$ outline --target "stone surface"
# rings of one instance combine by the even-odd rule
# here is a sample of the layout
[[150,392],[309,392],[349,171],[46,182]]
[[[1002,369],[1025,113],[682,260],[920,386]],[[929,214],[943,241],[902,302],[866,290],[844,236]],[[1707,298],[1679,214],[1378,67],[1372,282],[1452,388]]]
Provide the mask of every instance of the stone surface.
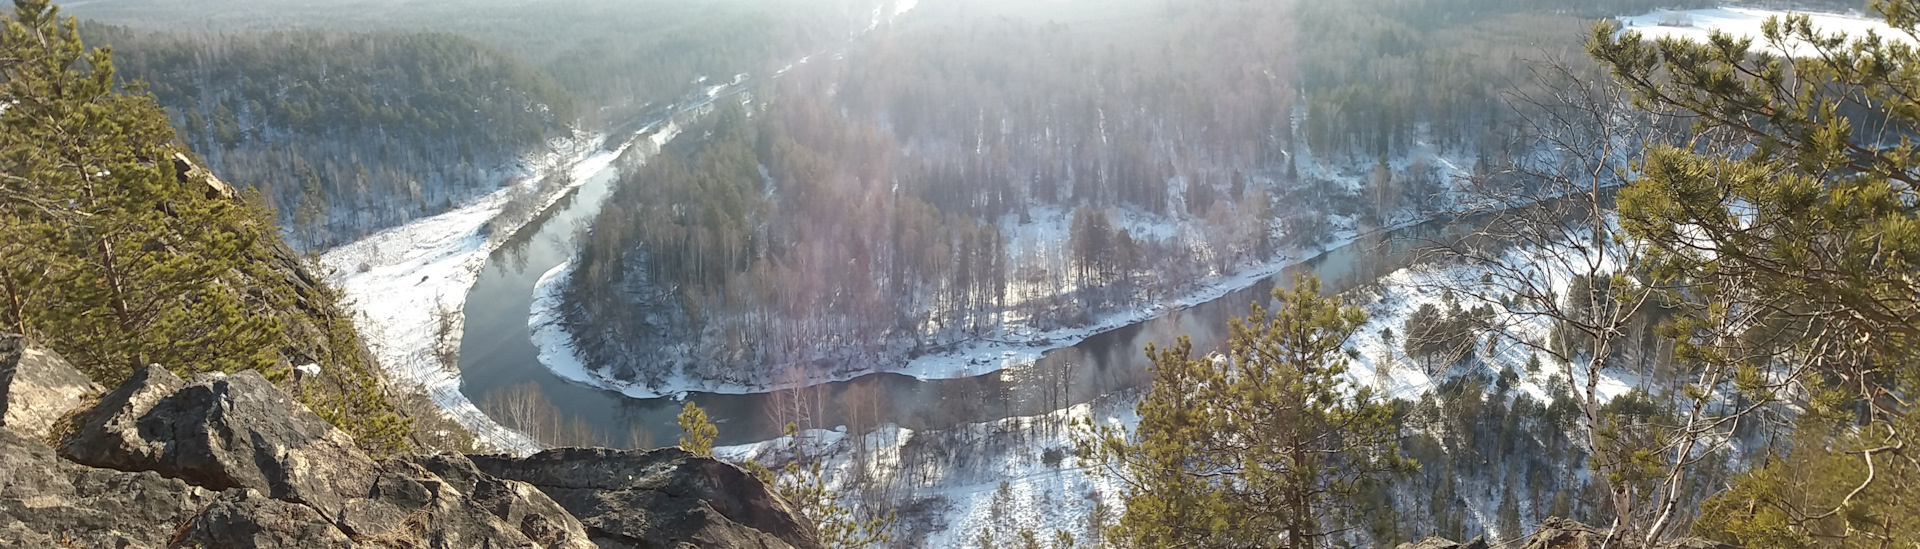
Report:
[[[375,462],[356,447],[351,437],[336,429],[256,373],[249,371],[227,376],[203,374],[146,407],[118,405],[119,399],[103,399],[102,405],[117,404],[101,415],[111,420],[83,423],[74,444],[65,445],[67,457],[82,464],[132,471],[150,470],[209,489],[252,488],[276,499],[305,503],[330,519],[338,519],[348,496],[366,494],[372,487]],[[128,402],[145,403],[156,392],[174,386],[171,374],[150,371],[127,384],[136,388]],[[118,442],[85,447],[81,442],[95,440]],[[126,415],[138,415],[130,422]]]
[[[180,520],[161,529],[209,547],[320,547],[393,544],[428,547],[525,547],[591,549],[587,529],[550,498],[532,486],[485,475],[464,457],[443,455],[376,461],[357,449],[351,437],[333,427],[256,373],[197,376],[188,383],[156,367],[141,371],[80,418],[78,431],[63,447],[62,454],[76,463],[130,471],[218,497],[185,509],[192,521]],[[32,478],[57,483],[62,477],[56,474]]]
[[[593,449],[556,449],[524,460],[494,456],[479,458],[491,467],[524,479],[502,478],[464,455],[440,454],[375,460],[358,449],[353,440],[258,374],[200,375],[186,381],[157,366],[144,369],[82,411],[96,388],[53,355],[22,351],[16,340],[0,339],[0,357],[24,366],[8,370],[6,402],[56,403],[17,407],[40,431],[23,433],[0,428],[0,547],[365,547],[589,549],[595,547],[817,548],[814,532],[764,485],[734,466],[675,450],[628,452]],[[73,431],[65,435],[57,452],[43,441],[46,431],[69,414]]]
[[183,546],[214,547],[244,549],[308,547],[313,548],[345,548],[356,546],[347,536],[310,507],[270,498],[252,489],[228,490],[198,515],[182,533]]
[[172,158],[176,171],[176,178],[184,185],[194,185],[197,179],[204,187],[205,196],[209,199],[220,198],[234,201],[238,196],[231,186],[216,177],[210,172],[202,169],[194,163],[183,153],[175,152]]
[[213,492],[150,472],[132,473],[91,468],[60,460],[50,447],[10,432],[0,431],[0,547],[53,547],[58,540],[75,547],[159,547],[167,545],[174,533],[215,497]]
[[819,546],[813,527],[798,520],[789,506],[758,480],[734,466],[673,448],[642,452],[599,449],[566,448],[550,450],[524,458],[499,455],[470,456],[481,472],[500,478],[528,482],[551,497],[585,525],[594,542],[604,548],[700,546],[754,548],[814,548]]
[[84,375],[51,350],[28,345],[24,337],[16,334],[0,334],[0,426],[29,438],[45,439],[56,423],[63,417],[85,405],[89,397],[102,391]]
[[59,447],[62,456],[77,463],[119,470],[148,470],[155,456],[164,450],[164,445],[140,434],[138,421],[160,401],[185,386],[185,382],[159,366],[150,366],[136,372],[119,387],[103,396],[93,408],[76,416],[76,432]]
[[1531,536],[1521,545],[1521,549],[1598,549],[1606,539],[1606,533],[1576,521],[1555,517],[1546,519]]
[[564,508],[540,490],[525,482],[501,479],[481,472],[469,458],[455,454],[441,454],[413,458],[413,463],[438,477],[443,483],[439,488],[463,494],[470,498],[472,507],[491,513],[490,521],[496,521],[541,547],[568,547],[584,549],[595,547],[584,525]]
[[1395,549],[1488,549],[1489,545],[1483,537],[1477,537],[1463,544],[1439,537],[1429,537],[1418,542],[1401,544]]

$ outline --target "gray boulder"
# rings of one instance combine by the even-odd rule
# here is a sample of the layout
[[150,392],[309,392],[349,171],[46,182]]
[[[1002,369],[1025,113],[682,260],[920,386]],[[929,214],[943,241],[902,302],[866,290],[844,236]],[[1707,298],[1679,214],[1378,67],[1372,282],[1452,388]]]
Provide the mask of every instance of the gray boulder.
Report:
[[59,420],[85,405],[88,398],[101,392],[101,388],[51,350],[27,345],[24,336],[13,334],[0,334],[0,426],[29,438],[45,439]]
[[[7,429],[0,429],[0,547],[379,547],[588,549],[596,547],[658,547],[813,548],[819,545],[814,530],[766,486],[735,466],[672,449],[644,453],[581,448],[556,450],[529,457],[434,455],[376,460],[361,451],[350,438],[258,374],[200,375],[188,382],[157,366],[144,369],[82,411],[99,389],[52,353],[27,349],[17,337],[0,339],[0,399]],[[59,421],[72,421],[57,451],[43,443]]]
[[145,437],[139,431],[138,421],[161,400],[168,397],[186,385],[184,381],[159,366],[150,366],[136,372],[119,387],[103,396],[94,407],[76,417],[77,430],[60,446],[60,455],[75,462],[98,467],[129,471],[150,470],[156,455],[164,451],[164,442]]
[[210,489],[253,488],[274,499],[304,503],[330,519],[338,520],[348,497],[367,494],[372,488],[375,462],[356,447],[350,436],[336,429],[251,370],[229,376],[202,374],[162,398],[149,398],[174,385],[179,379],[151,367],[103,401],[102,410],[83,425],[73,443],[62,446],[66,457],[81,464],[132,471],[152,471]]
[[490,516],[475,516],[474,523],[502,524],[542,547],[567,547],[590,548],[594,547],[583,524],[564,508],[544,493],[528,483],[502,479],[483,473],[466,457],[454,453],[412,458],[412,463],[439,478],[442,482],[434,488],[464,495],[471,500],[469,508],[486,510]]
[[545,495],[525,483],[506,481],[481,474],[463,457],[454,454],[381,461],[371,490],[363,497],[347,499],[337,524],[354,539],[414,539],[429,547],[529,547],[587,549],[594,548],[583,525]]
[[673,448],[641,452],[602,449],[564,448],[545,451],[523,459],[502,455],[469,456],[480,471],[492,476],[531,483],[581,520],[595,543],[604,548],[675,547],[683,546],[754,548],[814,548],[820,546],[813,526],[802,522],[792,508],[760,481],[735,466]]

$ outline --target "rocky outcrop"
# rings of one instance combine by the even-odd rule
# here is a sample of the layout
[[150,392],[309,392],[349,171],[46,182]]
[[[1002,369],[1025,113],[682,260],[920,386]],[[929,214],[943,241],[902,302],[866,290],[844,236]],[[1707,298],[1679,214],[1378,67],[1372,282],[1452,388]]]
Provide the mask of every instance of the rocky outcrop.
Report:
[[479,470],[495,477],[523,481],[537,487],[585,523],[593,540],[602,548],[678,547],[682,546],[813,549],[820,545],[812,527],[799,521],[790,507],[758,480],[737,467],[676,448],[645,451],[569,448],[550,450],[524,458],[499,455],[471,456]]
[[0,547],[166,547],[179,526],[188,522],[215,499],[217,493],[151,472],[132,473],[91,468],[60,460],[51,449],[37,440],[26,438],[10,431],[0,430]]
[[154,365],[136,372],[118,388],[102,397],[99,403],[75,419],[79,427],[61,447],[62,454],[73,461],[99,467],[123,470],[152,470],[150,457],[165,450],[153,447],[151,439],[138,435],[138,421],[160,401],[183,388],[185,382],[164,369]]
[[238,195],[231,186],[219,179],[210,172],[202,169],[183,153],[177,152],[172,155],[172,161],[176,170],[176,178],[184,185],[191,186],[198,182],[203,186],[206,197],[210,199],[219,198],[230,200],[236,200]]
[[58,420],[84,405],[88,397],[100,393],[100,388],[50,350],[28,346],[23,336],[12,334],[0,334],[0,426],[28,438],[45,439]]
[[252,489],[226,491],[195,516],[183,533],[184,538],[208,547],[227,547],[243,549],[306,547],[329,549],[354,547],[354,541],[310,507],[267,497]]
[[[0,431],[0,546],[159,547],[489,547],[586,549],[593,547],[583,526],[559,505],[531,485],[485,475],[462,455],[438,455],[376,460],[361,452],[351,439],[255,373],[198,376],[185,381],[160,368],[149,367],[72,419],[74,429],[57,452],[36,439],[8,430]],[[7,385],[6,401],[42,401],[57,396],[44,383]],[[42,366],[74,371],[57,357]]]
[[[232,375],[202,374],[187,384],[158,367],[150,367],[102,402],[95,413],[107,420],[85,419],[74,443],[62,445],[62,455],[80,464],[134,471],[149,470],[210,489],[253,488],[275,499],[303,502],[328,518],[340,518],[347,500],[371,492],[375,478],[374,461],[358,449],[350,436],[336,429],[251,370]],[[124,390],[129,398],[118,398]]]
[[1556,517],[1551,517],[1544,521],[1532,536],[1528,537],[1522,545],[1522,549],[1598,549],[1608,539],[1605,532],[1575,521]]
[[[817,548],[814,532],[763,484],[732,465],[678,451],[631,452],[591,449],[557,449],[528,458],[443,454],[374,460],[351,439],[256,373],[203,374],[186,381],[157,366],[137,371],[126,383],[104,395],[56,355],[29,347],[17,338],[0,338],[0,403],[7,403],[7,429],[0,429],[0,547],[340,547],[523,548],[664,547]],[[43,442],[54,425],[70,425],[57,450]]]
[[1463,544],[1437,537],[1430,537],[1418,542],[1398,545],[1397,549],[1488,549],[1489,545],[1483,537],[1477,537]]

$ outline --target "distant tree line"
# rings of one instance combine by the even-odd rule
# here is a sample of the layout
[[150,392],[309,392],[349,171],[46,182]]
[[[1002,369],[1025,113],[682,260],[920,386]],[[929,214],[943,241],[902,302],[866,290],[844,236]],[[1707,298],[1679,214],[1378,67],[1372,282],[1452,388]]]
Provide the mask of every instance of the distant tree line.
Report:
[[86,27],[91,40],[116,46],[125,82],[143,82],[168,112],[182,139],[228,179],[260,190],[294,241],[310,248],[322,248],[418,217],[437,213],[496,189],[509,178],[504,169],[519,155],[540,149],[547,138],[562,136],[576,116],[575,99],[537,70],[471,39],[440,33],[357,33],[302,31],[239,35],[166,34],[95,25]]

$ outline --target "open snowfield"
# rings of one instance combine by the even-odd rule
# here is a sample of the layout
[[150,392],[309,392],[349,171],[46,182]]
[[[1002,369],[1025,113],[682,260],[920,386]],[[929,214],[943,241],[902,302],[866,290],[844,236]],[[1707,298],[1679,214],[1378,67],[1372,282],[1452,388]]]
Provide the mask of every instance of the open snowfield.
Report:
[[1871,31],[1882,37],[1914,44],[1915,38],[1904,31],[1893,29],[1881,19],[1865,15],[1771,10],[1736,7],[1721,7],[1710,9],[1682,10],[1660,10],[1637,16],[1619,18],[1624,30],[1636,31],[1648,39],[1671,37],[1705,43],[1713,30],[1753,40],[1756,48],[1763,48],[1778,54],[1801,56],[1811,54],[1811,49],[1801,42],[1785,44],[1786,51],[1774,50],[1763,41],[1762,25],[1768,18],[1801,13],[1810,17],[1815,28],[1825,33],[1844,33],[1853,37],[1863,37]]
[[[541,444],[524,434],[503,427],[482,413],[461,391],[457,365],[442,363],[442,353],[458,349],[466,297],[490,254],[504,239],[487,239],[484,227],[503,212],[514,189],[504,188],[455,210],[411,223],[326,252],[321,260],[332,272],[330,282],[345,293],[360,332],[385,369],[389,380],[403,389],[421,391],[480,440],[505,451],[521,454],[537,451]],[[564,174],[570,177],[566,186],[539,199],[539,210],[550,206],[572,189],[613,169],[612,164],[632,143],[610,152],[595,148],[605,136],[578,131],[571,139],[556,141],[549,152],[523,160],[522,185],[538,185],[543,178]],[[450,323],[450,339],[440,339],[442,322]]]

